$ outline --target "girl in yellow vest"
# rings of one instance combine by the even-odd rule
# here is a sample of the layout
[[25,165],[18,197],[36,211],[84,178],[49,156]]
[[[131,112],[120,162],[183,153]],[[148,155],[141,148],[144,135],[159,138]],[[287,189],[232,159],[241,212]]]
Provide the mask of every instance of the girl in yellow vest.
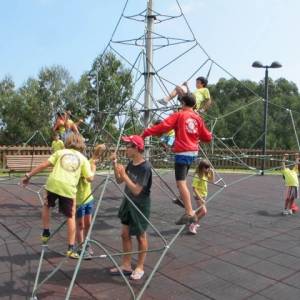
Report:
[[194,193],[194,196],[198,210],[196,214],[198,218],[198,221],[189,225],[189,231],[192,235],[197,233],[197,229],[200,225],[199,223],[201,218],[203,218],[207,213],[206,203],[206,199],[208,192],[208,182],[214,182],[214,172],[208,160],[201,160],[198,165],[196,169],[195,175],[193,179],[192,185]]

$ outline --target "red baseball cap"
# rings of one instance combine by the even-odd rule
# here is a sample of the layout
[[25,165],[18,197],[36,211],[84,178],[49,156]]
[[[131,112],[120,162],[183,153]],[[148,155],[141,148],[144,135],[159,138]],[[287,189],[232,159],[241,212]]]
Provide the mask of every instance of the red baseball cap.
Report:
[[142,137],[138,135],[132,135],[128,136],[124,136],[122,137],[122,141],[124,141],[126,143],[131,143],[136,146],[137,149],[140,150],[144,150],[144,141]]

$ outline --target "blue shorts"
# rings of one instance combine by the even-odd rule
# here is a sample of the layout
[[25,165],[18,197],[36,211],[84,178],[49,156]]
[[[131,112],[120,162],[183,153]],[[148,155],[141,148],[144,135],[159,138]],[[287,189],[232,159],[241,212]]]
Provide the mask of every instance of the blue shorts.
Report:
[[179,181],[186,180],[187,175],[190,167],[194,160],[195,160],[196,156],[179,155],[175,155],[175,177],[176,181]]
[[93,211],[94,204],[94,200],[93,200],[89,201],[89,202],[78,207],[76,214],[77,219],[78,218],[81,218],[85,216],[86,215],[91,215]]

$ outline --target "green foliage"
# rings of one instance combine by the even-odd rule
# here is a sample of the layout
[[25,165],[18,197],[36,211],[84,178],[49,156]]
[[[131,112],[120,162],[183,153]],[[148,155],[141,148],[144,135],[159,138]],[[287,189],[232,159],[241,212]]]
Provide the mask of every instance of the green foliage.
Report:
[[[221,78],[216,84],[209,87],[214,103],[213,107],[209,112],[209,117],[217,120],[214,132],[217,137],[234,138],[234,142],[241,148],[258,148],[262,147],[263,121],[264,103],[263,99],[264,91],[264,82],[255,83],[248,80],[240,81],[233,79],[228,80]],[[286,108],[293,110],[293,117],[295,121],[296,131],[300,127],[300,96],[296,85],[282,78],[275,81],[269,78],[269,98],[268,123],[267,148],[272,149],[298,149],[290,112]]]
[[[56,113],[60,111],[71,110],[72,114],[72,118],[76,121],[81,118],[90,125],[81,125],[81,132],[88,138],[93,138],[96,134],[95,132],[105,123],[108,130],[113,136],[116,132],[115,123],[115,114],[109,115],[105,113],[126,104],[132,93],[132,81],[130,72],[123,67],[121,63],[113,54],[109,53],[105,55],[97,57],[92,67],[94,72],[97,72],[97,76],[90,78],[87,72],[83,74],[78,82],[74,81],[67,70],[60,66],[45,67],[39,73],[37,79],[29,78],[23,86],[15,90],[15,85],[11,78],[7,77],[0,82],[0,144],[12,145],[13,144],[21,144],[27,141],[38,129],[42,135],[36,135],[30,144],[44,144],[43,135],[50,143],[52,133],[51,129],[55,120]],[[91,86],[91,81],[95,80],[98,75],[99,83]],[[97,93],[99,96],[99,112],[98,108]]]
[[[13,80],[9,77],[5,77],[0,83],[0,144],[20,144],[26,142],[33,134],[38,129],[50,143],[52,133],[51,129],[58,111],[71,110],[73,119],[82,118],[88,125],[81,125],[80,130],[86,138],[93,140],[100,133],[99,139],[108,142],[114,142],[114,138],[118,136],[118,127],[120,120],[116,119],[118,112],[125,108],[131,108],[130,118],[125,125],[126,134],[142,132],[142,115],[132,108],[129,101],[132,96],[133,91],[131,74],[111,52],[96,58],[92,65],[92,71],[83,73],[78,82],[73,80],[67,70],[60,66],[45,67],[39,73],[37,78],[29,78],[22,87],[16,89]],[[264,92],[264,81],[258,83],[248,80],[238,81],[234,79],[228,79],[220,78],[216,84],[209,86],[214,106],[208,111],[207,123],[214,128],[215,135],[220,138],[234,138],[234,143],[228,145],[232,147],[236,144],[240,148],[260,148],[262,143],[264,103],[262,99]],[[290,112],[287,108],[292,109],[296,130],[300,128],[300,97],[296,84],[281,78],[275,81],[269,79],[269,98],[270,102],[268,116],[268,149],[297,149],[297,145]],[[38,134],[32,143],[39,144],[44,144],[42,137]],[[105,125],[105,135],[100,129]]]

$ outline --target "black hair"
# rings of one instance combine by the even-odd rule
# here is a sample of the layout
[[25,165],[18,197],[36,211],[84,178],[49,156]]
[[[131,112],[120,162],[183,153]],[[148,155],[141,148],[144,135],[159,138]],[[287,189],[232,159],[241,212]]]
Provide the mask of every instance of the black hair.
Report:
[[208,81],[205,77],[201,76],[197,78],[196,81],[200,81],[203,85],[205,88],[207,86],[208,82]]
[[196,103],[196,99],[195,98],[192,94],[190,94],[182,96],[180,101],[186,106],[189,107],[194,107]]

